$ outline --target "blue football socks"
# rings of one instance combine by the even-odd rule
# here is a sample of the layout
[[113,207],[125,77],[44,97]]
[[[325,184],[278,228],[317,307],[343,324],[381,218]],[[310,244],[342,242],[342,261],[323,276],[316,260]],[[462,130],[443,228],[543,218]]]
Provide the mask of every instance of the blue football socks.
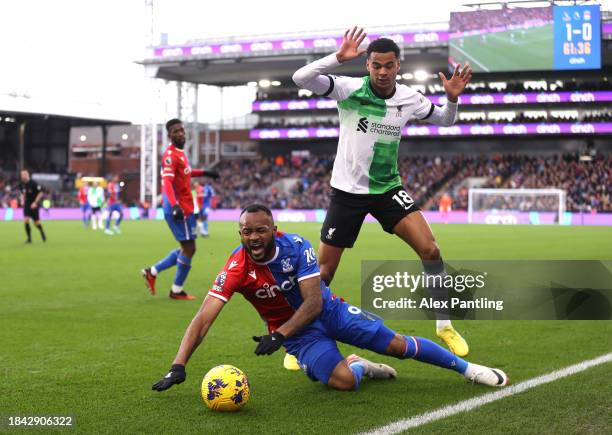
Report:
[[463,374],[467,368],[468,364],[467,362],[449,351],[428,339],[420,337],[408,336],[403,336],[406,343],[406,351],[403,358],[412,358],[416,360],[444,368],[453,370]]
[[191,259],[187,257],[182,255],[178,255],[177,262],[177,269],[174,281],[174,286],[182,287],[188,275],[189,271],[191,267]]
[[167,269],[176,265],[178,257],[179,257],[180,249],[175,249],[170,252],[169,255],[157,263],[154,267],[157,274]]
[[350,364],[349,363],[349,367],[353,373],[353,374],[355,381],[355,390],[359,389],[361,379],[362,379],[365,369],[362,362],[360,361],[356,361]]

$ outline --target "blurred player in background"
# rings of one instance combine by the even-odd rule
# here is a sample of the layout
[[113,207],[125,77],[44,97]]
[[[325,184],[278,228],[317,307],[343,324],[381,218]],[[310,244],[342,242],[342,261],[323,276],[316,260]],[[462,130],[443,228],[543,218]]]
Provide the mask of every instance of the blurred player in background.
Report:
[[[340,119],[340,135],[331,178],[332,193],[329,208],[321,230],[319,253],[322,280],[329,286],[337,269],[344,249],[353,247],[365,217],[369,213],[375,217],[386,232],[397,235],[421,257],[426,274],[446,276],[439,248],[427,221],[404,188],[398,169],[398,153],[402,127],[413,118],[440,125],[453,125],[457,116],[458,98],[471,78],[471,68],[457,65],[451,78],[447,79],[443,73],[439,75],[446,93],[447,103],[441,107],[436,106],[428,99],[408,86],[396,83],[396,77],[400,70],[400,49],[394,41],[384,38],[372,41],[366,50],[359,47],[367,35],[364,31],[355,27],[346,31],[340,48],[337,52],[309,64],[295,72],[293,79],[296,84],[317,94],[337,100]],[[456,355],[465,356],[469,351],[467,343],[453,327],[447,312],[437,312],[436,333]],[[366,65],[369,75],[359,78],[329,75],[330,70],[367,53]],[[448,289],[429,289],[436,300],[448,300]]]
[[41,224],[39,214],[40,204],[44,194],[41,186],[30,178],[30,174],[28,170],[22,170],[20,174],[21,180],[20,191],[21,189],[21,202],[23,206],[24,225],[27,238],[26,243],[32,243],[31,236],[31,228],[30,223],[32,220],[40,233],[44,243],[46,240],[46,235]]
[[[117,175],[115,175],[107,185],[108,201],[108,217],[107,217],[105,233],[110,235],[115,234],[120,234],[119,226],[122,220],[122,206],[120,196],[121,188],[121,184]],[[112,217],[114,212],[118,214],[112,230],[110,228]]]
[[387,327],[380,318],[371,315],[337,297],[321,279],[315,252],[309,241],[296,234],[288,234],[278,231],[270,210],[262,205],[254,204],[242,210],[239,221],[240,246],[233,251],[209,291],[200,308],[185,332],[168,374],[153,386],[154,390],[163,391],[186,380],[185,366],[221,311],[237,292],[252,304],[266,324],[268,335],[252,337],[257,343],[255,355],[270,355],[283,347],[297,358],[307,376],[334,389],[348,391],[357,390],[364,376],[377,379],[396,378],[397,372],[386,364],[375,363],[353,354],[344,359],[338,348],[337,341],[400,359],[412,359],[453,371],[473,382],[495,387],[504,387],[509,380],[504,371],[468,362],[426,338],[400,334]]
[[86,228],[88,226],[90,217],[90,207],[87,199],[87,195],[89,187],[89,183],[82,183],[79,189],[77,196],[80,206],[82,213],[82,218],[83,224]]
[[95,230],[99,228],[102,231],[103,227],[102,207],[104,203],[104,189],[100,186],[98,182],[94,182],[88,189],[87,198],[89,205],[91,208],[91,215],[92,229]]
[[191,168],[184,150],[186,140],[184,124],[178,119],[171,119],[166,124],[167,133],[171,143],[166,149],[162,157],[162,185],[163,207],[165,219],[176,240],[180,243],[181,248],[172,251],[163,259],[153,266],[140,271],[152,295],[156,294],[155,283],[158,273],[177,265],[175,277],[169,294],[170,298],[191,300],[195,298],[184,291],[183,286],[191,267],[191,262],[196,250],[195,233],[196,225],[194,213],[194,203],[191,191],[191,176],[207,176],[215,179],[219,177],[217,172]]
[[452,207],[452,198],[447,191],[441,197],[439,201],[439,211],[441,212],[441,216],[444,223],[447,224]]
[[214,189],[210,183],[206,183],[203,185],[199,183],[196,183],[196,196],[199,212],[197,216],[198,228],[201,236],[206,237],[209,235],[208,216],[212,208],[212,201],[215,194]]

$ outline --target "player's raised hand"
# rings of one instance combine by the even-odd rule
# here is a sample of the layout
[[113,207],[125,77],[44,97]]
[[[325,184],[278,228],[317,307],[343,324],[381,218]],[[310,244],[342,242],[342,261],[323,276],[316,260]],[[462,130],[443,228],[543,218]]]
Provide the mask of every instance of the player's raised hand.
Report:
[[439,72],[439,77],[442,82],[448,100],[452,102],[457,102],[458,96],[462,93],[472,77],[472,70],[468,63],[462,68],[460,64],[457,65],[450,79],[447,79],[444,73]]
[[184,217],[184,213],[180,206],[177,204],[175,204],[172,209],[172,214],[173,218],[175,221],[179,221],[184,220],[185,216]]
[[181,383],[185,381],[186,377],[185,366],[180,364],[173,364],[169,372],[158,382],[152,386],[152,390],[161,391],[167,390],[169,388],[173,385]]
[[342,45],[336,53],[336,57],[340,63],[348,61],[358,57],[366,53],[366,49],[360,49],[359,47],[367,35],[362,28],[355,27],[352,29],[347,29],[343,37]]

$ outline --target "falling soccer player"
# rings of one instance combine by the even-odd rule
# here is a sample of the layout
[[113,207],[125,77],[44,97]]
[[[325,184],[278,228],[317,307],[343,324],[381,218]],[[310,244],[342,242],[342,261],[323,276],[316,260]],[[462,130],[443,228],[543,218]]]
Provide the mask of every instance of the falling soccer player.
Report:
[[195,237],[196,239],[194,205],[191,190],[191,176],[199,177],[204,176],[216,179],[219,178],[218,172],[191,168],[184,150],[186,140],[184,124],[178,119],[171,119],[166,124],[167,135],[171,142],[164,152],[162,158],[162,189],[164,217],[172,233],[180,245],[180,249],[173,250],[163,259],[154,265],[141,271],[147,285],[152,295],[156,294],[155,283],[158,273],[177,265],[176,273],[169,296],[173,299],[191,300],[196,298],[184,291],[183,286],[191,267],[191,262],[196,250]]
[[[332,191],[330,205],[321,230],[319,257],[322,280],[329,286],[337,269],[344,249],[353,247],[365,217],[369,213],[376,218],[386,232],[397,235],[415,251],[422,260],[426,274],[445,276],[445,271],[439,248],[429,225],[412,198],[403,187],[398,168],[398,152],[402,129],[408,121],[415,119],[446,126],[453,124],[457,116],[458,98],[471,78],[471,67],[457,65],[450,79],[439,73],[448,101],[441,107],[435,106],[429,99],[405,85],[396,83],[396,77],[400,70],[400,49],[394,41],[384,38],[372,41],[366,49],[359,48],[366,36],[364,30],[356,28],[346,30],[340,50],[301,68],[293,75],[294,83],[319,95],[337,100],[340,122],[340,135],[331,178]],[[437,312],[436,333],[457,356],[466,356],[469,351],[468,344],[452,326],[448,313]],[[368,76],[358,78],[328,75],[333,69],[365,54]],[[446,288],[432,289],[432,297],[440,300],[448,298]]]
[[473,382],[494,387],[504,387],[509,379],[502,370],[468,362],[426,338],[400,334],[387,327],[380,318],[376,318],[347,303],[332,293],[328,286],[321,280],[315,252],[309,241],[296,234],[287,234],[277,230],[270,210],[262,205],[254,204],[242,210],[239,220],[240,246],[233,251],[184,334],[169,372],[153,386],[154,390],[163,391],[186,380],[185,367],[193,353],[202,342],[218,315],[237,292],[252,304],[266,324],[269,334],[252,337],[257,342],[255,355],[270,355],[282,347],[296,357],[307,376],[334,389],[348,391],[359,389],[363,376],[376,379],[388,379],[397,377],[397,370],[385,364],[375,363],[353,354],[344,359],[338,348],[337,341],[400,359],[412,359],[453,371]]

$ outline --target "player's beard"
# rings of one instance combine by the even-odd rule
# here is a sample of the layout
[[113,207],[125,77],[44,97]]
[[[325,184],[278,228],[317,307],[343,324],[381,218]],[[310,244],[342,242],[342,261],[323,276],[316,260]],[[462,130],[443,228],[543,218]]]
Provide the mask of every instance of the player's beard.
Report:
[[267,243],[263,240],[261,246],[256,246],[256,248],[251,247],[249,243],[242,242],[243,246],[249,255],[254,261],[259,262],[267,261],[272,257],[275,247],[274,238]]

